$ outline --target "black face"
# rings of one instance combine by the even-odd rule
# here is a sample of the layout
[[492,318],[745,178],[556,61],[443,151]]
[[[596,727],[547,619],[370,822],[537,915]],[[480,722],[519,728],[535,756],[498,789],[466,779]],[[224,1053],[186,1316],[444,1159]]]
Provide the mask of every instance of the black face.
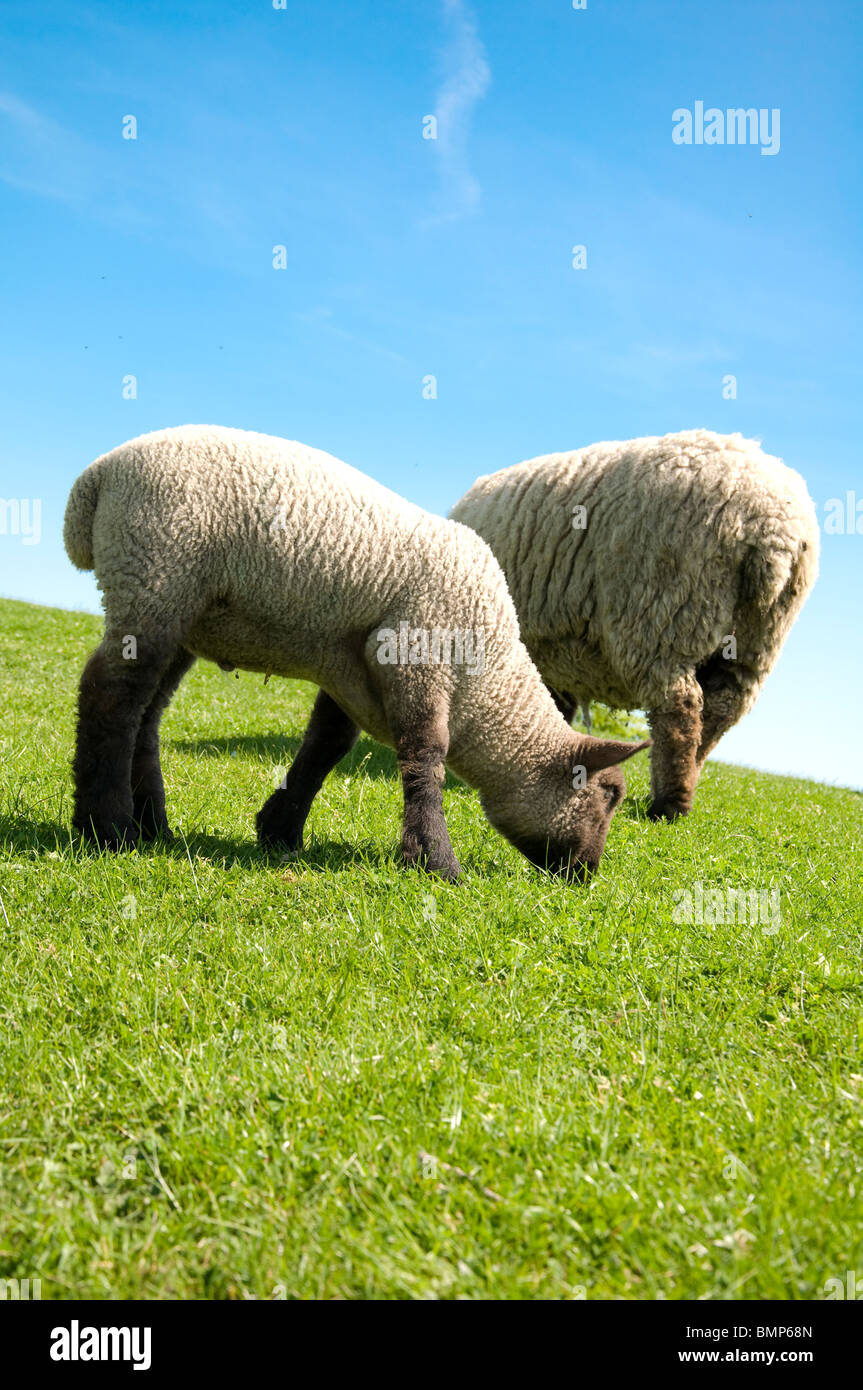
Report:
[[606,823],[598,833],[591,837],[589,843],[561,844],[539,838],[533,839],[505,834],[507,839],[536,866],[553,874],[561,876],[570,881],[584,883],[596,872],[604,845],[608,827]]
[[598,867],[599,855],[594,858],[583,858],[575,847],[556,844],[548,840],[523,838],[507,835],[507,839],[536,866],[551,873],[564,876],[568,880],[584,883]]
[[534,837],[513,833],[497,822],[495,827],[534,865],[551,873],[565,877],[568,881],[585,882],[596,871],[604,848],[611,819],[626,792],[624,780],[617,767],[600,772],[590,783],[590,797],[585,806],[584,814],[572,839],[567,842],[554,841],[546,837]]

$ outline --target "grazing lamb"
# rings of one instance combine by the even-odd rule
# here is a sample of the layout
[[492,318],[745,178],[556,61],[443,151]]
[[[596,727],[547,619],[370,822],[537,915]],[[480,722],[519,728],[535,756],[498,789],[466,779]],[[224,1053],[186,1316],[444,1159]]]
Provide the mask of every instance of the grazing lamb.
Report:
[[320,686],[308,730],[285,782],[268,800],[256,818],[262,844],[298,849],[310,807],[327,774],[352,747],[361,728],[396,750],[404,790],[403,856],[449,879],[460,873],[444,821],[442,795],[445,762],[478,791],[490,822],[534,862],[571,877],[584,877],[600,859],[611,817],[626,790],[618,764],[643,746],[577,735],[559,714],[519,638],[516,614],[493,552],[470,529],[430,515],[323,452],[255,432],[192,425],[144,435],[99,458],[76,480],[67,505],[64,534],[67,553],[78,568],[94,568],[103,593],[106,633],[81,676],[75,776],[74,826],[107,847],[168,832],[157,732],[162,713],[196,655],[223,666],[304,678]]
[[671,818],[688,812],[704,761],[721,736],[751,708],[818,573],[819,534],[814,509],[802,477],[743,437],[695,430],[666,436],[597,444],[577,452],[544,456],[478,479],[450,516],[471,526],[490,544],[504,570],[518,613],[522,638],[565,717],[571,719],[576,703],[597,699],[618,708],[647,710],[652,734],[650,815]]

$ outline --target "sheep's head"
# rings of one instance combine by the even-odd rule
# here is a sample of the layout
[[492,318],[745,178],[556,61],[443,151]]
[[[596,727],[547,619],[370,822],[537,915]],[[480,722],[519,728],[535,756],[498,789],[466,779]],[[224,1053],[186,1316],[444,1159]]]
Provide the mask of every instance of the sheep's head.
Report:
[[585,881],[596,869],[602,854],[611,820],[627,788],[619,764],[650,745],[650,740],[633,744],[572,733],[572,745],[563,757],[557,756],[546,765],[537,769],[528,784],[506,798],[506,804],[483,798],[483,807],[491,823],[535,865],[571,880]]

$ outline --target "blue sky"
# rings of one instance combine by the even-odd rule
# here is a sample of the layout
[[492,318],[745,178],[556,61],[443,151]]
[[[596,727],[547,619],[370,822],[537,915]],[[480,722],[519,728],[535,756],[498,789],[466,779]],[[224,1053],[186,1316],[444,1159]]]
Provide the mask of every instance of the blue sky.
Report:
[[[430,509],[445,512],[478,475],[554,449],[699,426],[755,436],[805,476],[823,522],[827,499],[863,494],[860,448],[861,354],[861,6],[853,1],[593,0],[576,12],[570,0],[367,0],[289,0],[278,10],[267,0],[75,4],[5,0],[0,18],[0,188],[4,249],[0,264],[0,493],[42,500],[42,540],[0,534],[0,593],[35,601],[97,610],[94,580],[72,570],[61,547],[62,512],[70,484],[90,459],[137,433],[175,423],[212,422],[272,432],[329,450]],[[863,742],[858,735],[863,507],[859,534],[824,535],[821,577],[755,710],[721,743],[721,758],[863,787]],[[780,109],[780,150],[768,156],[756,145],[674,144],[672,112],[695,105]],[[423,117],[438,115],[438,139],[423,139]],[[572,246],[587,246],[587,269],[572,269]],[[437,399],[423,399],[423,378],[437,378]],[[136,117],[137,139],[123,139],[123,118]],[[737,399],[722,397],[726,375],[737,377]],[[137,399],[123,399],[125,377],[137,378]],[[286,269],[272,267],[276,245],[286,247]]]

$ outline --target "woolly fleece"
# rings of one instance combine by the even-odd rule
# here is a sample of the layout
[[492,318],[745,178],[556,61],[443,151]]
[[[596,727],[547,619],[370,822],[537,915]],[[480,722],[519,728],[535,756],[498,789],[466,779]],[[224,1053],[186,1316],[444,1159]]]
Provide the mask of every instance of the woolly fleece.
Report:
[[[452,511],[450,517],[473,527],[491,546],[504,569],[519,616],[522,637],[548,684],[580,701],[598,699],[616,708],[662,709],[707,661],[719,659],[725,637],[735,635],[737,661],[726,663],[737,681],[736,719],[752,706],[816,577],[820,540],[814,508],[802,477],[744,437],[694,430],[664,436],[595,444],[579,451],[542,456],[478,479]],[[586,527],[577,530],[577,506],[586,508]]]
[[[488,546],[470,528],[426,513],[342,462],[316,449],[261,434],[210,426],[186,426],[142,435],[96,460],[76,481],[67,504],[64,539],[72,563],[96,570],[106,613],[105,653],[115,663],[125,634],[135,635],[152,648],[181,646],[217,664],[308,679],[324,689],[353,720],[380,741],[394,747],[393,725],[439,708],[448,732],[447,762],[466,782],[480,788],[486,813],[504,834],[572,841],[582,818],[606,820],[624,786],[616,769],[603,777],[604,787],[572,788],[571,763],[610,768],[637,748],[577,736],[562,719],[519,637],[517,617],[500,567]],[[413,628],[483,631],[485,643],[483,670],[476,674],[463,665],[380,665],[378,630],[397,630],[403,621]]]

